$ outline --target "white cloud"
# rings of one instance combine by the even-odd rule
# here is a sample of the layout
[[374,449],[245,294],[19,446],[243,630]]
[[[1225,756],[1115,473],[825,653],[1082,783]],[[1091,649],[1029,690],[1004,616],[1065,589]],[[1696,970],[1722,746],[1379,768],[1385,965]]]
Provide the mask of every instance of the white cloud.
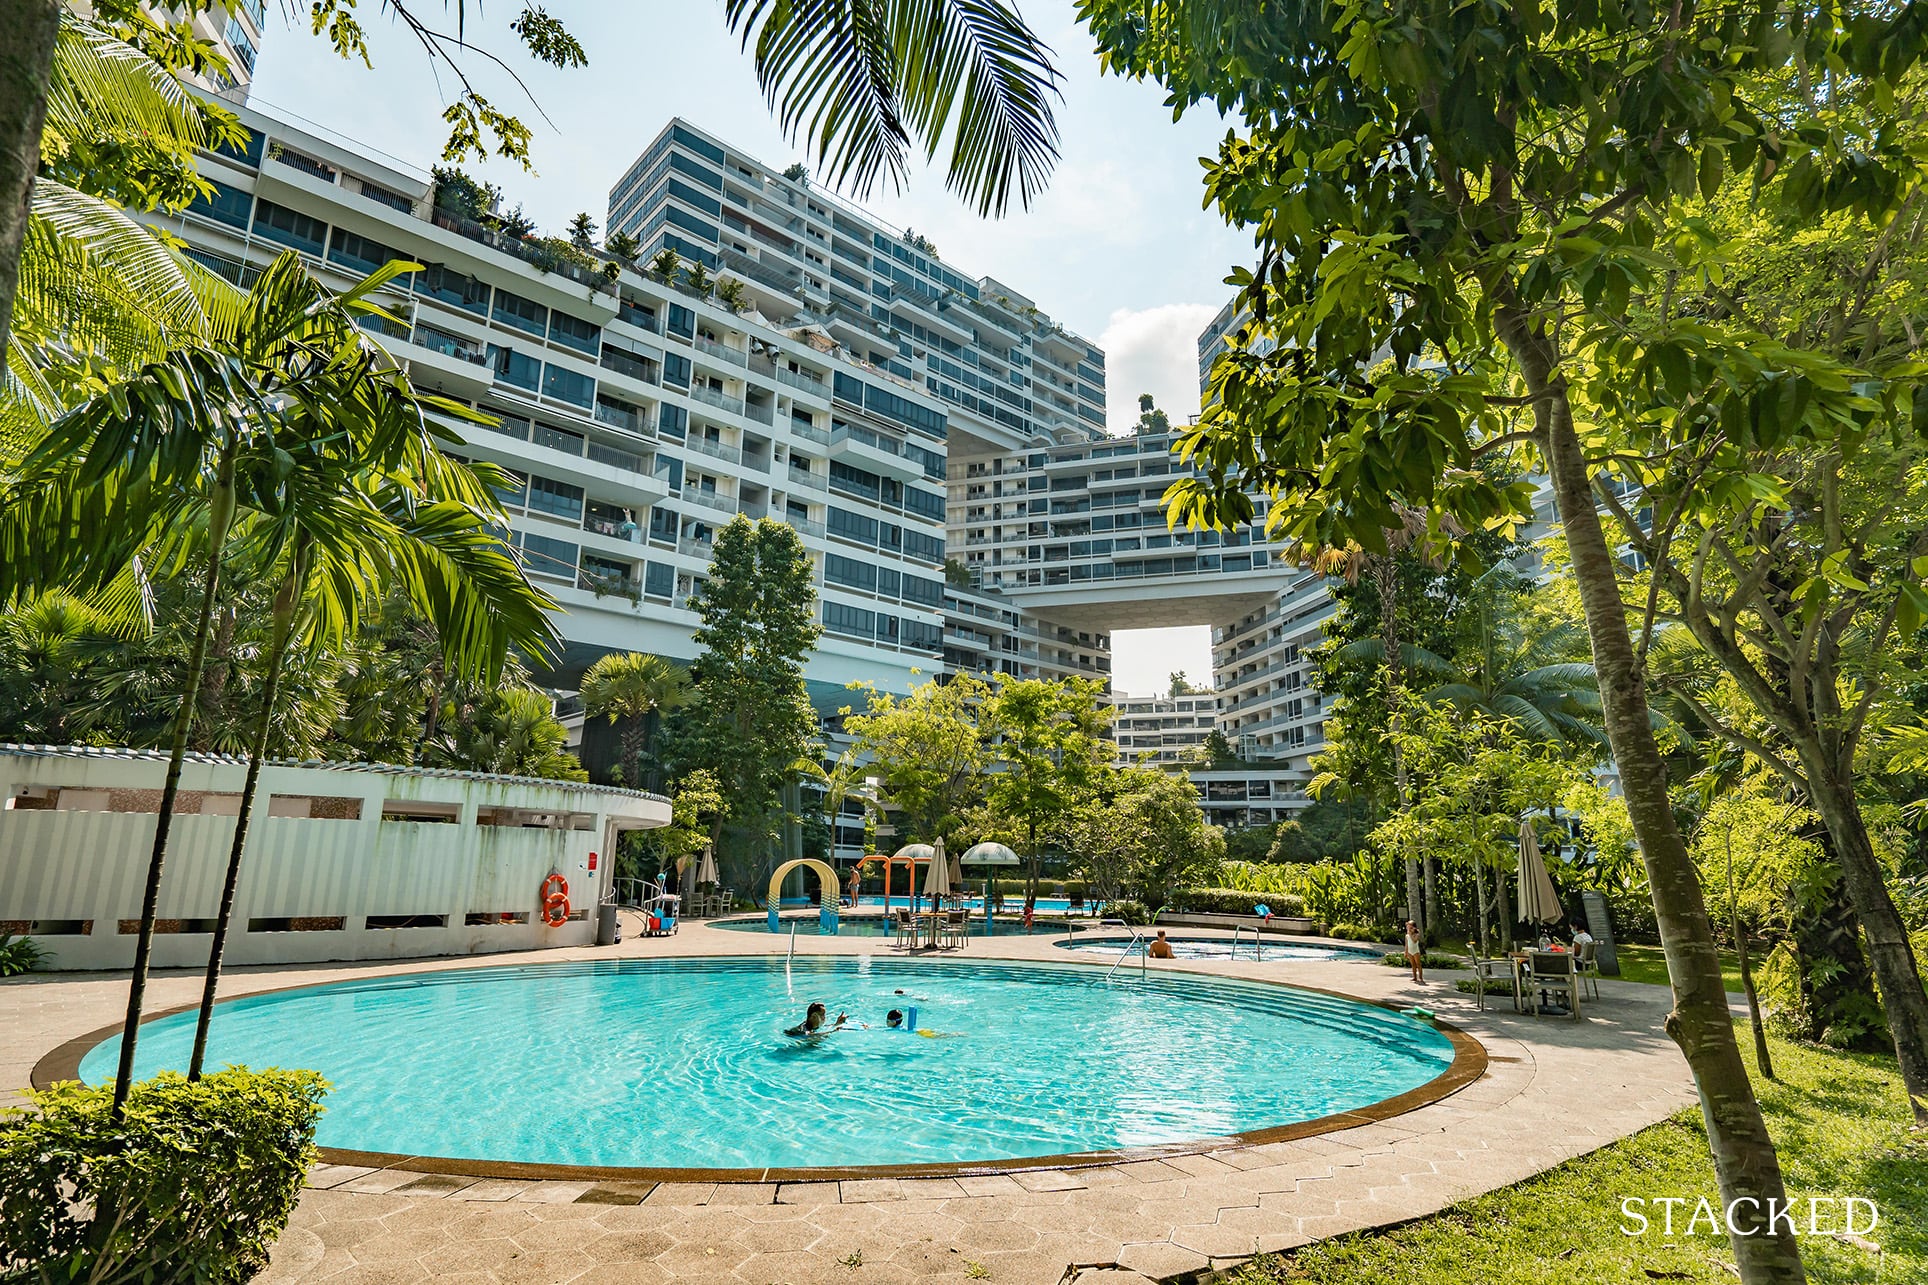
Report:
[[1109,429],[1114,432],[1130,431],[1138,419],[1138,396],[1149,391],[1174,424],[1182,424],[1199,410],[1196,340],[1221,305],[1185,303],[1114,311],[1098,343],[1105,353]]

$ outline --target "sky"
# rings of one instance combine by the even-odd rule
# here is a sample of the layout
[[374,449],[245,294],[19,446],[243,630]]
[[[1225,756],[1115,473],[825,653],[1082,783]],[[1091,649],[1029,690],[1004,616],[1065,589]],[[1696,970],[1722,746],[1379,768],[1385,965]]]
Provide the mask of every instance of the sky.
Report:
[[[1223,277],[1251,257],[1251,241],[1202,208],[1199,157],[1212,152],[1228,127],[1208,108],[1195,109],[1175,124],[1157,86],[1101,76],[1089,38],[1075,22],[1070,0],[1020,0],[1021,11],[1054,51],[1063,79],[1061,159],[1047,191],[1031,208],[986,221],[945,189],[942,172],[916,166],[904,191],[843,192],[884,221],[913,229],[933,242],[946,262],[967,276],[993,275],[1106,351],[1110,427],[1121,432],[1136,421],[1138,394],[1149,391],[1178,424],[1198,410],[1195,337],[1231,293]],[[528,89],[479,54],[463,64],[477,90],[533,127],[532,174],[512,162],[467,163],[469,173],[497,184],[543,228],[559,234],[575,212],[586,210],[601,223],[610,187],[672,115],[681,115],[768,164],[810,159],[802,145],[786,141],[757,88],[749,59],[729,35],[718,4],[649,0],[622,5],[564,4],[555,10],[588,52],[588,66],[565,71],[533,64],[506,28],[516,6],[469,7],[468,40],[512,66]],[[447,130],[439,116],[458,85],[446,68],[434,75],[418,46],[373,6],[362,8],[374,69],[339,59],[323,40],[288,25],[272,5],[251,91],[258,108],[336,133],[423,172],[438,161]],[[1174,668],[1202,681],[1210,674],[1208,631],[1198,628],[1114,634],[1114,689],[1134,694],[1162,690]]]

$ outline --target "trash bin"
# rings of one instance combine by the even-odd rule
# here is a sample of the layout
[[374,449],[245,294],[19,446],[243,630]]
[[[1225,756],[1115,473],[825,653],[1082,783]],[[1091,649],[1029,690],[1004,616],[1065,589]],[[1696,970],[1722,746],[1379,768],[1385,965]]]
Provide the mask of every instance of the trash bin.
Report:
[[603,904],[598,907],[597,920],[596,945],[605,946],[616,944],[620,939],[620,928],[618,918],[618,907],[613,904]]

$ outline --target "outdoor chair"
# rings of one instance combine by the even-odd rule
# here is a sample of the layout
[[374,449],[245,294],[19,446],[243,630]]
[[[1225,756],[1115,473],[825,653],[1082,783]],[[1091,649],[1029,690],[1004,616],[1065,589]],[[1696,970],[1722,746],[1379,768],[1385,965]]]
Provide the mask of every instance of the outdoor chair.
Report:
[[1529,956],[1529,974],[1526,980],[1528,990],[1527,999],[1536,1015],[1541,1013],[1540,996],[1549,999],[1556,993],[1563,994],[1568,1002],[1571,1016],[1577,1021],[1580,1017],[1580,991],[1576,957],[1572,953],[1534,950]]
[[944,920],[943,943],[946,947],[960,947],[968,943],[969,926],[968,912],[955,909],[947,912]]
[[1473,960],[1479,1010],[1484,1011],[1488,1003],[1487,980],[1505,980],[1512,984],[1516,1012],[1520,1006],[1519,971],[1512,959],[1504,956],[1496,958],[1481,958],[1476,955]]
[[1600,974],[1597,942],[1582,943],[1577,949],[1576,966],[1579,977],[1583,983],[1589,987],[1592,997],[1597,999],[1599,995],[1598,981]]
[[894,934],[893,946],[898,947],[914,948],[917,944],[917,926],[915,914],[910,909],[897,909],[892,911]]

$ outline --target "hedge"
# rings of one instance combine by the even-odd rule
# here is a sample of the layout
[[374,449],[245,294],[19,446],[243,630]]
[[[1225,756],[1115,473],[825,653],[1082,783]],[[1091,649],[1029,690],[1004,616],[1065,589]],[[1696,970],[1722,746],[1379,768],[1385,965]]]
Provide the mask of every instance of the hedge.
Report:
[[28,1094],[31,1107],[0,1111],[0,1279],[44,1285],[90,1280],[239,1284],[266,1269],[270,1248],[293,1211],[314,1155],[313,1138],[327,1084],[316,1072],[274,1069],[256,1072],[236,1067],[191,1082],[174,1072],[132,1086],[123,1121],[110,1119],[112,1089],[69,1082]]
[[1253,915],[1258,904],[1267,905],[1275,916],[1301,917],[1305,915],[1305,900],[1296,894],[1282,893],[1263,893],[1223,888],[1183,887],[1173,890],[1165,909],[1181,912]]

